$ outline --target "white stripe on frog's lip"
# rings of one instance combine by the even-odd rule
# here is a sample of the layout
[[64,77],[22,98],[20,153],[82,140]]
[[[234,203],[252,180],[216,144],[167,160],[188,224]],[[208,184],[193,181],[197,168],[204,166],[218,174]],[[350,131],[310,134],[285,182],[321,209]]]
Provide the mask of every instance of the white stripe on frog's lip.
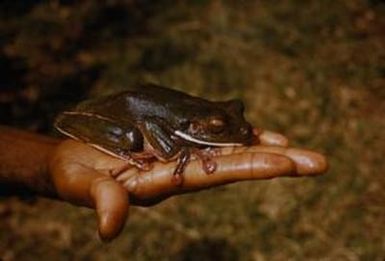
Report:
[[188,141],[193,142],[199,144],[211,146],[227,147],[228,146],[241,146],[244,144],[238,143],[225,143],[209,142],[200,140],[190,136],[191,135],[189,135],[178,130],[177,130],[173,133],[176,135]]

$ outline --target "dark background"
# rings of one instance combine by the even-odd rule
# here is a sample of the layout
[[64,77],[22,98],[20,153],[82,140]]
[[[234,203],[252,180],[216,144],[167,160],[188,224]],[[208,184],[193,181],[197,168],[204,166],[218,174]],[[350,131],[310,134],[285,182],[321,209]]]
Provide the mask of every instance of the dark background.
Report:
[[305,147],[326,153],[332,166],[326,176],[309,179],[284,179],[238,184],[171,199],[151,209],[134,208],[127,226],[121,236],[111,244],[102,244],[97,240],[94,213],[90,210],[43,199],[30,203],[13,198],[0,200],[0,256],[7,260],[53,259],[58,260],[152,260],[156,258],[182,260],[239,260],[307,260],[311,259],[340,260],[382,260],[385,256],[385,166],[383,162],[385,151],[384,129],[385,125],[385,43],[384,39],[385,5],[380,1],[346,0],[305,1],[295,0],[273,1],[144,1],[109,1],[105,4],[92,1],[9,1],[0,2],[0,123],[50,135],[58,135],[51,127],[56,114],[82,100],[122,90],[141,82],[154,82],[213,99],[240,98],[245,101],[248,119],[256,126],[281,132],[289,137],[293,146]]

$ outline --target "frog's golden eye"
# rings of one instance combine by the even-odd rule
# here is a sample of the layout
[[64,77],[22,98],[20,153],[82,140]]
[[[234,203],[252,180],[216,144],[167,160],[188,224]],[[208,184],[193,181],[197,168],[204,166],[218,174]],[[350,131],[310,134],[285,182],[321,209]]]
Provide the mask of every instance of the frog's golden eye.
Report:
[[194,134],[198,133],[199,132],[201,128],[200,129],[201,124],[198,123],[200,122],[197,122],[193,121],[189,123],[188,129],[189,133]]
[[218,133],[223,131],[225,127],[225,123],[223,119],[217,118],[211,118],[209,122],[209,126],[211,131],[215,133]]

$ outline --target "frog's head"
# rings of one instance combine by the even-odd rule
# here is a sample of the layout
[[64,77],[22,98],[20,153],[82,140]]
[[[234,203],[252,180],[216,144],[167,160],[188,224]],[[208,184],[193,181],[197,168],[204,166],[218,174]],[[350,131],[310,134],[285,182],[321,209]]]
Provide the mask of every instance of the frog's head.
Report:
[[178,127],[174,130],[174,134],[183,140],[197,144],[212,146],[233,146],[250,145],[252,141],[253,137],[252,127],[245,119],[243,115],[244,108],[243,103],[239,100],[229,100],[231,101],[219,102],[213,102],[201,103],[197,107],[195,103],[190,107],[186,107],[186,109],[180,110],[178,114],[183,117],[178,117]]

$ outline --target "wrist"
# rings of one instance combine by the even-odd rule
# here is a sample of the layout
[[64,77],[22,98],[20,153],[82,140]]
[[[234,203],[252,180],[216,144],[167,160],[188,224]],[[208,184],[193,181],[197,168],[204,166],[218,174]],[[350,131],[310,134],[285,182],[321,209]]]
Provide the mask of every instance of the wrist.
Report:
[[58,140],[44,136],[7,127],[0,126],[0,196],[17,195],[23,196],[26,195],[33,195],[51,197],[56,197],[56,192],[48,168],[50,158],[58,143]]

